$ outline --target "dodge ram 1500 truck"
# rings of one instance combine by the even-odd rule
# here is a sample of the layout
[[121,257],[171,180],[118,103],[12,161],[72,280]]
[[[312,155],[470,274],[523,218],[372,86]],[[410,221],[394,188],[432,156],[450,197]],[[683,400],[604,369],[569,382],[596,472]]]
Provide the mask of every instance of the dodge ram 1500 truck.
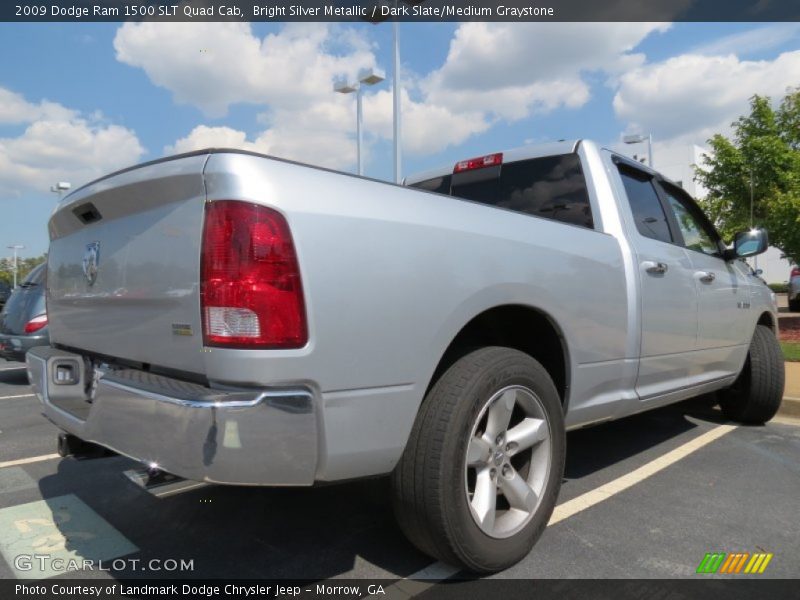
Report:
[[784,380],[774,297],[740,259],[766,250],[765,230],[742,231],[728,247],[694,201],[678,186],[648,168],[587,141],[564,141],[468,159],[395,185],[241,151],[212,149],[159,160],[115,173],[80,188],[62,200],[49,221],[47,296],[51,345],[28,353],[28,373],[47,417],[61,429],[62,455],[90,442],[189,480],[247,486],[299,486],[391,474],[395,511],[404,532],[424,553],[480,573],[500,570],[523,558],[544,529],[555,505],[564,469],[566,431],[716,391],[726,417],[746,423],[767,422],[780,407]]

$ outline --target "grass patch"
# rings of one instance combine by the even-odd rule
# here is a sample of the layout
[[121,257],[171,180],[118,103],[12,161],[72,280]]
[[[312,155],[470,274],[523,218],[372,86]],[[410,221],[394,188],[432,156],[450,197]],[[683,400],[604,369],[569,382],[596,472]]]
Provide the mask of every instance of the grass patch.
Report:
[[800,362],[800,342],[779,342],[782,349],[785,360],[788,361]]

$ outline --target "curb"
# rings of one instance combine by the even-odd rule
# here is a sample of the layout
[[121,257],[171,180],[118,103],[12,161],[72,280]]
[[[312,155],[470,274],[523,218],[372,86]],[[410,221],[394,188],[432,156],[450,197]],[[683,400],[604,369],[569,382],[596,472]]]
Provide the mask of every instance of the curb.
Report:
[[797,419],[800,418],[800,398],[788,397],[784,396],[781,406],[777,414],[784,417],[789,417]]

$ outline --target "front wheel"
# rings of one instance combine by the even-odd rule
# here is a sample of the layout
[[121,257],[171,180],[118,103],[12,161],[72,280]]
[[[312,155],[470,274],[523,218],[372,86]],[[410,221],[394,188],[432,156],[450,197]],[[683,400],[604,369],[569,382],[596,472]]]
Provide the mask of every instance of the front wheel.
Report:
[[515,564],[528,553],[545,528],[555,505],[563,474],[566,446],[562,408],[557,390],[545,369],[531,357],[517,350],[501,347],[488,347],[471,352],[452,365],[434,385],[424,400],[404,453],[393,474],[394,505],[400,526],[412,542],[424,552],[450,564],[481,573],[495,572]]
[[720,407],[727,418],[748,424],[761,424],[770,420],[779,410],[783,396],[785,372],[782,352],[774,332],[766,326],[756,325],[747,358],[742,371],[732,387],[719,393]]

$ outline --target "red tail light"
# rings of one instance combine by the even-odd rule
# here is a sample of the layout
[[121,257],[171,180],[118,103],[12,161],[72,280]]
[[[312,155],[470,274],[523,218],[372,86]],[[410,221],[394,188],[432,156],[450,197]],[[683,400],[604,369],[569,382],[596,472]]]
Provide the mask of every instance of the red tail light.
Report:
[[234,348],[300,348],[307,343],[307,330],[301,279],[293,241],[285,218],[275,210],[255,204],[238,201],[223,200],[209,203],[206,208],[201,257],[201,305],[205,345]]
[[454,173],[458,173],[492,166],[501,165],[503,161],[503,153],[497,153],[475,158],[457,162],[454,168]]
[[795,277],[800,276],[800,267],[794,267],[791,272],[790,278],[794,278]]
[[41,314],[28,321],[24,327],[24,333],[29,334],[34,333],[44,328],[48,323],[48,318],[46,314]]

